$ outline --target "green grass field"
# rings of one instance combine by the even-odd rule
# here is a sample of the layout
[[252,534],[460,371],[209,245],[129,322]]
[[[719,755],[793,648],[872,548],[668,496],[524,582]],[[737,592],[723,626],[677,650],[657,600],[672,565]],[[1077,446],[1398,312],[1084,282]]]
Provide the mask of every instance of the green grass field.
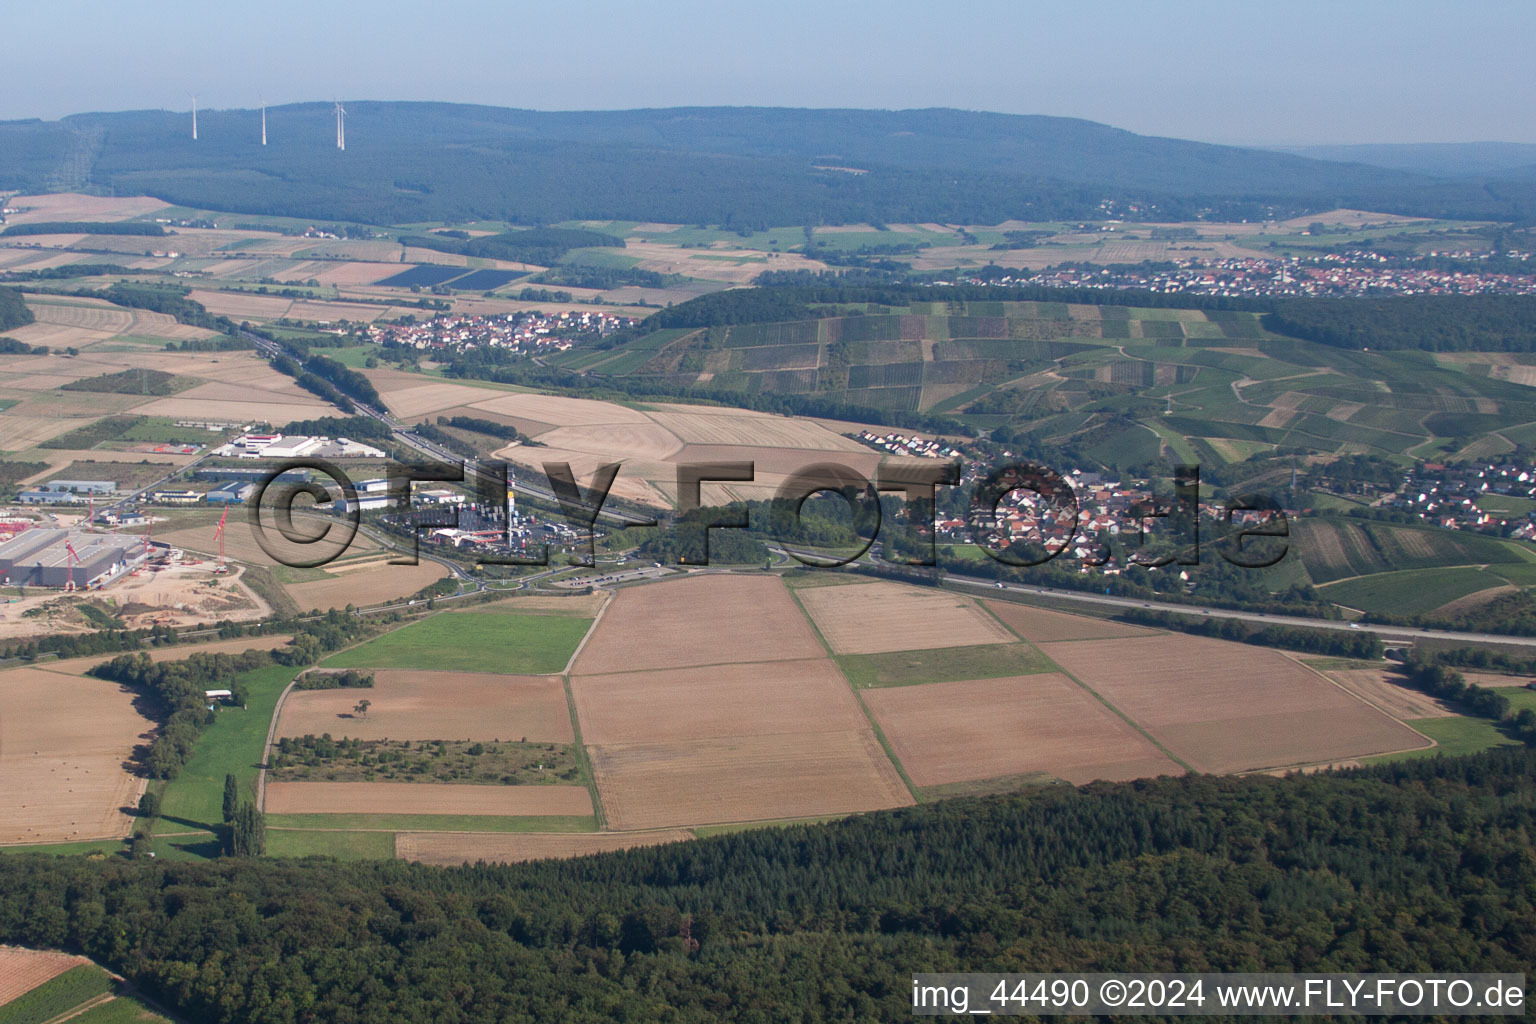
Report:
[[901,686],[935,682],[994,678],[1054,671],[1055,665],[1031,645],[1019,643],[937,649],[862,655],[841,655],[835,659],[851,684],[857,688]]
[[1491,494],[1487,494],[1479,497],[1476,502],[1477,506],[1482,510],[1494,513],[1518,516],[1526,516],[1536,509],[1536,500],[1521,497]]
[[1488,719],[1455,716],[1412,720],[1406,723],[1435,740],[1439,746],[1366,759],[1368,763],[1375,763],[1438,755],[1454,756],[1474,753],[1500,746],[1519,746]]
[[126,851],[126,843],[121,840],[98,840],[79,842],[0,847],[0,855],[22,853],[37,853],[61,856],[75,856],[100,854],[109,855],[121,854]]
[[168,1019],[152,1012],[142,1003],[132,997],[120,996],[69,1019],[72,1024],[170,1024]]
[[247,673],[244,678],[248,689],[248,706],[244,709],[229,708],[218,712],[215,724],[202,733],[193,754],[178,776],[167,784],[162,804],[163,831],[177,831],[177,825],[211,829],[222,824],[222,799],[225,774],[234,773],[245,793],[254,798],[254,785],[265,750],[265,740],[278,697],[299,670],[290,667],[274,666]]
[[387,831],[338,831],[274,829],[267,832],[267,855],[282,857],[327,856],[345,860],[363,860],[392,859],[395,854],[395,833]]
[[1323,586],[1318,592],[1328,600],[1361,611],[1411,615],[1428,613],[1446,603],[1489,588],[1505,585],[1502,578],[1476,568],[1447,568],[1400,571],[1365,576]]
[[529,674],[548,674],[562,671],[593,620],[575,617],[509,614],[502,612],[461,612],[452,614],[440,614],[399,629],[324,660],[329,667],[362,667]]

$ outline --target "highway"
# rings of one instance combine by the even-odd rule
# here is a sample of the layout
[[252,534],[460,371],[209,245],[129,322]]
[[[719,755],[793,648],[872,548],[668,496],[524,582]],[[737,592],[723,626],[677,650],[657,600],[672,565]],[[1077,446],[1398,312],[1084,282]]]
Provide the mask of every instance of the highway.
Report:
[[[1536,637],[1370,624],[1357,625],[1332,619],[1283,615],[1128,598],[981,579],[945,572],[941,579],[960,586],[1043,596],[1058,600],[1115,608],[1141,609],[1284,626],[1350,632],[1372,632],[1388,640],[1436,639],[1462,643],[1494,643],[1536,648]],[[457,464],[461,457],[414,433],[386,413],[357,402],[358,410],[384,423],[402,443],[431,458]],[[642,517],[604,509],[598,517],[627,526],[647,521]],[[517,481],[513,489],[553,502],[558,500],[552,492]],[[279,354],[282,349],[265,339],[245,333],[265,355]],[[479,588],[482,584],[471,579],[446,559],[432,559],[450,565],[455,575]],[[772,545],[769,549],[782,558],[788,553]],[[873,554],[866,556],[867,564],[876,564]]]
[[[465,461],[461,456],[416,434],[385,411],[354,400],[356,411],[375,419],[390,429],[397,440],[419,453],[437,461],[458,465]],[[647,517],[605,508],[599,511],[597,517],[623,526],[648,525],[652,521]],[[528,484],[518,480],[511,483],[513,491],[558,504],[559,498],[550,490]],[[250,332],[242,331],[242,335],[254,343],[261,353],[270,357],[280,354],[295,358],[294,354],[286,352],[278,345]],[[479,478],[473,465],[466,467],[466,478]]]

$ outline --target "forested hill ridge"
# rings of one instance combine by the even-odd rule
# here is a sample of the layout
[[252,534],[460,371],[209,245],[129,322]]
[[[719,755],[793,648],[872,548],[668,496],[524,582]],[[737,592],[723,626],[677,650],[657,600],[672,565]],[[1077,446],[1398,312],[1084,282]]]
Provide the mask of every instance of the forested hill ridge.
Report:
[[992,223],[1110,215],[1171,222],[1209,213],[1224,220],[1298,214],[1344,206],[1416,215],[1512,220],[1536,216],[1536,183],[1455,182],[1392,169],[1310,159],[1290,154],[1143,136],[1089,121],[938,109],[891,111],[760,108],[688,108],[587,112],[544,112],[444,103],[347,102],[347,150],[337,151],[331,104],[296,104],[267,110],[269,146],[260,146],[257,110],[199,111],[199,140],[190,138],[190,115],[164,111],[80,114],[56,122],[17,121],[0,124],[0,189],[112,189],[206,209],[393,224],[483,218],[539,225],[573,219],[705,222],[730,226],[907,222]]
[[1466,758],[1436,758],[1313,776],[1164,779],[931,804],[823,825],[776,828],[560,862],[444,870],[398,863],[238,860],[193,864],[19,855],[0,857],[0,942],[85,952],[188,1019],[219,1024],[243,1022],[598,1021],[854,1021],[907,1019],[914,971],[1123,970],[1240,971],[1525,971],[1536,958],[1536,858],[1530,843],[1536,820],[1530,780],[1536,752],[1506,748]]

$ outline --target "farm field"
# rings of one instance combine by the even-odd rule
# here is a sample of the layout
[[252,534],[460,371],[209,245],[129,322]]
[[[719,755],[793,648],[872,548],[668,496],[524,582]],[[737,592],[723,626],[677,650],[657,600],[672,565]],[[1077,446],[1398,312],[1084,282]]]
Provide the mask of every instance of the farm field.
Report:
[[1054,666],[1036,649],[1028,644],[1007,644],[944,648],[862,655],[842,655],[834,658],[844,675],[855,688],[898,686],[959,680],[972,680],[1052,671]]
[[535,785],[520,786],[371,782],[269,782],[266,788],[265,811],[271,814],[333,814],[519,816],[579,816],[592,814],[590,791],[584,786]]
[[1063,669],[1138,724],[1176,757],[1199,771],[1225,773],[1305,765],[1430,745],[1422,736],[1345,691],[1317,673],[1274,651],[1190,636],[1158,635],[1131,639],[1059,642],[1042,645],[1042,650]]
[[709,739],[680,743],[636,743],[595,746],[589,751],[609,828],[623,830],[847,813],[908,805],[913,801],[874,735],[867,727],[852,732],[811,732]]
[[1469,567],[1410,570],[1380,573],[1348,579],[1321,587],[1319,593],[1328,600],[1343,606],[1363,611],[1399,615],[1426,614],[1483,591],[1507,587],[1507,582],[1492,571]]
[[920,649],[1007,643],[1015,638],[971,599],[946,591],[881,582],[835,587],[813,588],[797,591],[796,596],[836,655],[869,654]]
[[48,1021],[68,1019],[83,1020],[86,1015],[74,1016],[81,1008],[107,1004],[114,986],[113,979],[104,969],[88,961],[78,963],[22,992],[0,1008],[0,1020],[10,1024],[43,1024]]
[[439,613],[327,658],[323,664],[332,667],[420,669],[437,671],[496,672],[535,675],[561,672],[591,625],[590,619],[550,615],[463,611],[449,615]]
[[[1318,585],[1351,577],[1418,569],[1506,563],[1522,564],[1529,561],[1514,544],[1496,538],[1465,532],[1389,524],[1361,520],[1306,517],[1291,525],[1293,540],[1309,575]],[[1436,590],[1427,600],[1446,595],[1439,604],[1467,594],[1456,576],[1448,584],[1436,579]]]
[[50,950],[38,950],[0,945],[0,1008],[14,999],[73,968],[88,962],[84,957]]
[[[283,703],[274,736],[293,737],[309,734],[361,739],[513,741],[568,743],[575,741],[563,687],[558,677],[393,669],[377,669],[372,688],[293,690]],[[353,709],[364,697],[372,703],[365,717],[356,715]]]
[[870,690],[863,695],[903,768],[916,786],[928,787],[1014,775],[1046,773],[1077,785],[1098,779],[1119,780],[1163,774],[1182,774],[1183,769],[1137,731],[1063,674],[1047,672],[1025,676],[936,683]]
[[235,775],[241,793],[249,798],[255,794],[257,776],[265,755],[267,733],[280,695],[299,670],[276,665],[246,673],[242,679],[248,692],[245,710],[230,709],[217,714],[213,725],[203,731],[192,754],[176,778],[166,784],[162,802],[162,818],[173,826],[161,831],[180,831],[182,827],[212,831],[222,823],[222,797],[226,773]]
[[856,730],[865,723],[855,698],[831,661],[823,660],[731,664],[607,675],[572,677],[572,690],[585,743],[598,745],[646,742],[684,742],[705,738],[809,732]]
[[401,859],[440,866],[454,866],[482,861],[493,863],[517,863],[532,860],[575,857],[596,853],[683,841],[694,838],[694,833],[683,829],[660,829],[643,832],[607,833],[457,833],[401,832],[394,837],[393,854]]
[[1031,642],[1040,643],[1063,641],[1106,639],[1152,635],[1154,631],[1129,624],[1087,616],[1070,614],[1017,603],[993,600],[984,602],[992,612],[1018,634]]
[[138,712],[133,692],[118,684],[85,676],[34,668],[0,670],[0,844],[31,844],[127,836],[133,820],[123,809],[135,806],[145,783],[127,771],[125,763],[153,729],[153,723]]
[[420,560],[417,565],[395,565],[385,562],[355,567],[331,562],[324,570],[331,578],[286,585],[286,589],[301,611],[313,611],[344,607],[349,604],[360,606],[379,604],[410,596],[448,574],[448,568],[437,562]]
[[1400,675],[1387,669],[1373,666],[1368,668],[1348,669],[1326,669],[1326,674],[1345,689],[1401,721],[1410,722],[1428,718],[1451,717],[1457,714],[1438,699],[1404,684]]
[[602,623],[584,647],[572,670],[576,675],[587,675],[704,665],[822,658],[824,651],[784,586],[777,578],[706,575],[657,583],[618,592],[604,613]]

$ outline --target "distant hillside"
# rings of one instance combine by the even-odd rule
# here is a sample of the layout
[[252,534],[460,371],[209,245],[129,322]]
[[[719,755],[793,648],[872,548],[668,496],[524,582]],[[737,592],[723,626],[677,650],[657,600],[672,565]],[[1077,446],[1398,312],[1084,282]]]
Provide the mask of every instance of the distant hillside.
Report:
[[1276,151],[1320,160],[1355,163],[1418,174],[1446,177],[1479,177],[1483,176],[1528,178],[1536,162],[1536,144],[1499,142],[1325,145],[1280,148]]
[[700,108],[597,112],[541,112],[453,104],[349,102],[346,152],[334,148],[334,120],[329,104],[302,104],[268,109],[269,146],[260,147],[257,111],[200,111],[200,140],[191,141],[189,115],[162,111],[75,115],[57,122],[0,123],[0,187],[28,189],[109,188],[203,208],[392,224],[481,217],[530,224],[576,219],[657,220],[742,226],[871,222],[996,223],[1009,218],[1040,220],[1104,216],[1103,200],[1112,200],[1114,215],[1185,219],[1207,212],[1233,218],[1302,213],[1345,205],[1426,215],[1513,218],[1536,209],[1536,187],[1491,192],[1381,168],[1321,162],[1294,155],[1142,136],[1085,120],[944,110],[892,111]]

